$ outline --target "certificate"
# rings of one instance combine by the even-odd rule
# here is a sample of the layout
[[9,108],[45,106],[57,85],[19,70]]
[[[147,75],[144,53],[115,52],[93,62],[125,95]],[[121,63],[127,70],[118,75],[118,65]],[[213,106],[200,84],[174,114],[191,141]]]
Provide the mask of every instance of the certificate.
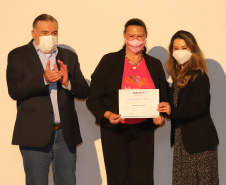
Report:
[[120,112],[122,118],[152,118],[157,117],[159,116],[159,112],[157,111],[157,107],[159,103],[159,89],[120,89],[119,92],[119,114]]

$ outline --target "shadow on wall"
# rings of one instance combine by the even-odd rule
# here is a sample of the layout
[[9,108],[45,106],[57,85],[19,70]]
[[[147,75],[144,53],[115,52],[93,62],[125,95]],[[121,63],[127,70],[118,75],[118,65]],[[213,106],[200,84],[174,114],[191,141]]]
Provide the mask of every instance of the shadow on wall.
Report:
[[[168,53],[166,49],[165,48],[160,46],[156,46],[149,50],[148,54],[160,60],[163,66],[164,69],[164,66],[168,57]],[[169,76],[169,75],[165,72],[166,78],[167,80]]]
[[[171,125],[170,121],[166,121],[165,125],[162,127],[158,128],[155,132],[155,147],[154,154],[155,152],[154,163],[154,177],[155,177],[154,181],[156,185],[166,185],[171,184],[168,182],[172,182],[172,170],[173,150],[171,149],[170,142],[170,133]],[[166,49],[160,46],[156,46],[149,50],[148,54],[160,60],[163,66],[163,68],[168,57],[168,53]],[[166,74],[166,79],[168,79],[168,74],[164,73]]]
[[[91,113],[89,111],[86,106],[86,102],[84,101],[79,100],[75,99],[75,108],[77,112],[78,116],[81,133],[83,139],[83,143],[81,145],[77,147],[76,177],[77,181],[76,184],[79,185],[98,185],[102,184],[102,180],[100,175],[100,171],[97,154],[95,146],[95,141],[99,139],[100,139],[100,133],[98,128],[95,124],[95,120]],[[52,171],[50,168],[49,185],[54,185]],[[61,44],[59,46],[70,50],[76,53],[74,49],[69,46]],[[88,79],[87,81],[90,86],[90,82]]]
[[[100,174],[100,170],[97,153],[95,145],[95,141],[99,139],[100,139],[100,129],[95,124],[95,119],[91,113],[89,111],[86,105],[85,101],[76,101],[75,99],[75,105],[78,115],[80,125],[81,133],[83,139],[83,143],[82,145],[78,147],[78,151],[77,156],[78,157],[77,166],[78,167],[76,172],[77,178],[77,184],[80,185],[98,185],[102,184],[102,180]],[[90,86],[90,81],[87,80],[87,81]]]
[[211,115],[216,127],[218,134],[220,142],[218,149],[219,163],[218,161],[219,165],[220,184],[226,184],[226,178],[223,174],[226,168],[225,169],[226,164],[226,160],[225,155],[226,157],[226,152],[225,148],[226,142],[225,129],[226,131],[225,117],[226,97],[225,99],[226,91],[226,78],[224,70],[218,62],[212,59],[206,59],[206,60],[208,67],[208,73],[210,81],[211,105],[210,108]]

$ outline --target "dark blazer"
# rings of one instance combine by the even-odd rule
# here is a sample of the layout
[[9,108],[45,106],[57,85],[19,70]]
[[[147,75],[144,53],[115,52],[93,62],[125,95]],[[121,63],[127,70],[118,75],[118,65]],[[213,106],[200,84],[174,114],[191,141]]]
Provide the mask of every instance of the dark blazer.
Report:
[[[29,44],[15,49],[10,52],[8,56],[7,77],[8,91],[11,98],[17,101],[17,116],[13,135],[12,144],[31,147],[42,147],[47,145],[50,140],[53,130],[53,110],[48,87],[44,83],[44,70],[38,55],[33,45],[33,39]],[[63,134],[66,142],[69,147],[75,146],[82,142],[79,127],[78,120],[74,104],[74,97],[81,99],[87,98],[89,90],[88,84],[84,78],[80,69],[80,65],[76,54],[69,50],[58,47],[58,53],[56,59],[59,59],[68,65],[68,74],[71,85],[71,91],[64,89],[58,81],[58,104]]]
[[[104,112],[109,111],[119,114],[118,91],[121,87],[124,68],[125,54],[125,48],[117,52],[106,54],[101,60],[91,77],[90,94],[87,101],[87,105],[96,118],[96,123],[101,125],[105,123],[109,125],[109,120],[104,118]],[[143,55],[148,69],[153,80],[155,85],[156,89],[160,89],[160,101],[167,101],[167,83],[165,78],[165,74],[161,63],[159,60],[144,53]]]
[[181,131],[183,143],[186,150],[190,153],[200,152],[204,150],[209,149],[216,146],[219,142],[217,133],[210,114],[210,95],[209,91],[210,87],[209,80],[208,76],[205,73],[203,74],[200,73],[194,81],[190,81],[187,86],[183,88],[179,91],[178,101],[178,105],[176,108],[173,104],[173,89],[171,89],[169,97],[170,98],[171,112],[170,118],[172,123],[171,136],[171,147],[174,143],[174,138],[175,128],[178,123],[181,128]]

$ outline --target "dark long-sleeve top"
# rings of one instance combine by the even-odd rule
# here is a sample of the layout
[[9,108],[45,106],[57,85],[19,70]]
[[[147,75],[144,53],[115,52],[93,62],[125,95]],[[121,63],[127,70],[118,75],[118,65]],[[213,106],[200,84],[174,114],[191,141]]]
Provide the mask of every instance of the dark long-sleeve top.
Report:
[[[125,56],[125,47],[117,52],[111,53],[104,55],[95,70],[91,76],[90,94],[87,101],[87,105],[96,118],[96,123],[101,125],[105,123],[109,123],[108,119],[104,118],[104,114],[107,110],[117,114],[119,113],[118,91],[121,87],[122,80],[124,68]],[[144,53],[143,55],[148,69],[155,85],[156,89],[160,89],[160,101],[167,101],[168,98],[167,93],[167,87],[168,85],[165,78],[165,74],[161,62],[157,59]]]
[[[32,42],[33,42],[33,39],[29,44],[22,46],[11,51],[8,56],[7,77],[8,92],[11,98],[17,101],[17,116],[14,130],[12,143],[20,146],[37,147],[42,147],[47,145],[52,135],[53,129],[53,109],[50,97],[48,85],[45,85],[43,76],[44,70],[41,62]],[[69,147],[75,146],[82,142],[79,127],[78,120],[74,104],[74,97],[81,99],[87,98],[89,93],[89,87],[80,69],[80,65],[76,54],[69,50],[58,47],[58,53],[55,60],[61,60],[68,68],[68,75],[71,86],[71,90],[64,89],[60,83],[57,86],[57,95],[60,118],[61,118],[62,128],[63,134],[66,142]]]
[[180,125],[181,129],[182,139],[185,149],[190,153],[200,152],[211,148],[216,146],[219,142],[216,130],[210,114],[210,95],[209,90],[210,88],[209,79],[206,73],[202,74],[200,73],[194,81],[190,81],[186,87],[180,89],[178,96],[178,100],[177,107],[174,106],[173,101],[173,87],[170,91],[169,97],[171,108],[171,112],[170,116],[172,124],[171,133],[171,147],[174,143],[174,138],[175,128]]

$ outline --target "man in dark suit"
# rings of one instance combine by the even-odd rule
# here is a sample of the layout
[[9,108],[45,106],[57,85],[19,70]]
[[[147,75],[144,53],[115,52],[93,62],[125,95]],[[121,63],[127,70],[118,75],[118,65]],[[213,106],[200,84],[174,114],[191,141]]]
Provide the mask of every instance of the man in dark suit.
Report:
[[26,175],[26,185],[48,185],[48,175],[50,163],[52,162],[55,183],[61,185],[75,185],[76,145],[80,144],[82,140],[80,133],[77,115],[75,110],[74,101],[74,97],[81,99],[87,98],[89,91],[88,85],[82,74],[78,60],[77,55],[69,50],[57,47],[58,29],[58,24],[56,19],[51,16],[43,13],[34,20],[32,34],[33,40],[28,44],[11,51],[8,56],[7,76],[8,92],[12,99],[17,100],[17,114],[12,143],[20,146],[20,150],[23,158],[24,168]]

